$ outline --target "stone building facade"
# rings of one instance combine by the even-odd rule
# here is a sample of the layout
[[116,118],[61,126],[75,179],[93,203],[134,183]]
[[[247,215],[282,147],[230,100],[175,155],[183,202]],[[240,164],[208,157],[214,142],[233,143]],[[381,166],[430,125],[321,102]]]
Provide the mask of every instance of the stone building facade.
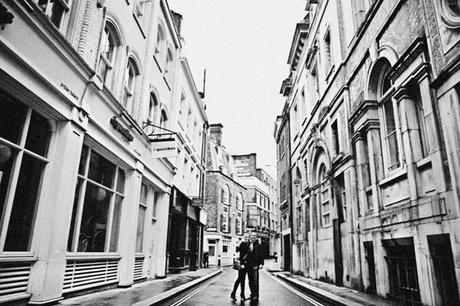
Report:
[[459,108],[460,5],[457,1],[437,0],[384,0],[332,1],[307,1],[306,16],[296,27],[288,61],[291,72],[283,84],[290,121],[290,168],[292,179],[293,244],[292,249],[293,270],[310,277],[369,292],[410,305],[453,305],[459,303],[460,264],[459,221]]
[[207,221],[204,233],[204,242],[203,251],[209,252],[209,264],[221,266],[231,265],[238,256],[237,247],[241,241],[246,225],[246,196],[245,198],[246,189],[237,179],[232,157],[226,151],[222,143],[223,126],[220,124],[211,124],[209,127],[209,140],[207,141],[206,160],[206,169],[204,209],[207,213]]
[[[0,272],[3,276],[0,288],[0,303],[50,304],[77,292],[108,286],[130,287],[135,281],[166,275],[168,218],[175,169],[177,140],[173,142],[172,156],[159,155],[158,145],[153,142],[160,130],[176,128],[171,122],[177,100],[174,92],[179,76],[186,72],[181,67],[182,42],[166,0],[136,1],[110,1],[86,0],[51,1],[21,0],[1,2],[2,16],[0,27],[0,169]],[[197,215],[202,209],[188,206]]]
[[[290,137],[288,104],[285,104],[282,114],[278,116],[275,124],[274,135],[277,147],[277,178],[278,186],[277,190],[278,194],[277,199],[279,207],[279,217],[280,247],[280,263],[284,270],[291,271],[291,248],[292,243],[291,239],[292,235],[292,206],[291,193],[290,158]],[[289,85],[285,87],[287,91],[283,93],[286,96],[292,86]]]

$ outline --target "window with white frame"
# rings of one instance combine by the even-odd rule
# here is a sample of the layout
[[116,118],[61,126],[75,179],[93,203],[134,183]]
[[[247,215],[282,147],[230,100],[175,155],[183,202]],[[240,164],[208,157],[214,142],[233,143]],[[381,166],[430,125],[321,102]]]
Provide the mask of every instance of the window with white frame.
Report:
[[165,74],[169,77],[171,74],[173,67],[173,54],[171,50],[171,49],[168,48],[166,55],[166,59],[164,67]]
[[64,18],[70,9],[70,0],[35,0],[40,9],[47,15],[51,22],[56,28],[61,29],[63,25]]
[[141,187],[139,201],[139,206],[137,224],[136,242],[135,251],[137,253],[142,253],[144,248],[144,236],[146,220],[147,203],[148,193],[149,189],[147,185],[141,183]]
[[120,168],[87,145],[84,145],[82,151],[78,173],[78,178],[74,202],[68,245],[68,251],[75,252],[117,252],[119,238],[121,214],[124,198],[125,176],[124,170]]
[[98,75],[99,75],[104,83],[104,85],[110,88],[114,77],[114,70],[118,47],[120,43],[114,27],[109,21],[106,21],[103,32],[101,37],[99,57],[99,62],[97,70]]
[[44,170],[49,162],[47,155],[52,132],[50,124],[47,119],[35,111],[0,91],[0,218],[1,222],[0,237],[0,251],[9,252],[22,252],[31,251],[31,247],[34,230],[34,223],[38,208],[38,201]]
[[241,193],[238,193],[236,197],[236,207],[237,209],[242,211],[243,209],[243,197]]
[[147,122],[150,123],[155,124],[157,120],[158,113],[159,107],[159,103],[157,98],[155,94],[154,93],[150,93],[149,106],[148,114],[147,118]]
[[379,103],[382,107],[383,124],[382,128],[382,132],[385,144],[386,152],[386,159],[387,169],[390,171],[400,166],[399,146],[398,144],[396,119],[394,107],[395,107],[390,93],[391,86],[391,81],[389,75],[389,64],[384,66],[381,75],[379,82],[378,95]]
[[331,210],[329,198],[329,188],[327,180],[326,166],[322,163],[319,168],[318,177],[318,183],[320,184],[319,195],[319,201],[321,213],[321,220],[323,228],[331,224]]
[[229,232],[229,206],[225,205],[222,206],[221,221],[221,231],[224,232]]
[[230,203],[229,199],[230,197],[230,189],[228,185],[226,185],[222,187],[221,192],[221,202],[226,205],[229,205]]
[[139,75],[139,70],[133,58],[129,58],[126,68],[124,78],[123,90],[124,88],[122,102],[124,107],[128,110],[128,112],[132,114],[134,109],[134,94],[137,86],[136,82]]

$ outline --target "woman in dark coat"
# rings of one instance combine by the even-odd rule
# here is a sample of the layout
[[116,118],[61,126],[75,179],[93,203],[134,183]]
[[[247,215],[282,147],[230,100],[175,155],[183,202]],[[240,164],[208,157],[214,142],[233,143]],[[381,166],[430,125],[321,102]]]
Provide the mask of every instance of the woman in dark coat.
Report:
[[240,264],[241,262],[241,267],[238,271],[238,277],[235,282],[233,288],[233,290],[231,294],[231,299],[236,302],[236,292],[239,284],[241,286],[241,290],[240,294],[242,302],[243,301],[247,298],[245,298],[245,277],[247,272],[244,264],[247,254],[249,246],[249,234],[245,233],[243,237],[243,241],[242,241],[237,249],[240,253],[239,258]]

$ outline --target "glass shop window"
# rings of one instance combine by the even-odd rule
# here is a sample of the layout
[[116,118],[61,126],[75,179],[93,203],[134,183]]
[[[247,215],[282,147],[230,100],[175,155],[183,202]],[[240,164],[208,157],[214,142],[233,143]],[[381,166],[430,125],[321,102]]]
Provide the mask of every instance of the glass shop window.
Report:
[[22,252],[31,251],[31,245],[35,218],[38,206],[38,198],[44,170],[48,162],[47,155],[51,134],[50,124],[46,118],[19,102],[0,92],[0,216],[2,221],[0,235],[0,241],[5,241],[0,247],[4,252]]
[[89,147],[84,145],[81,157],[80,166],[72,216],[71,227],[68,242],[68,251],[75,252],[117,252],[120,228],[119,228],[121,216],[121,207],[124,197],[125,172]]

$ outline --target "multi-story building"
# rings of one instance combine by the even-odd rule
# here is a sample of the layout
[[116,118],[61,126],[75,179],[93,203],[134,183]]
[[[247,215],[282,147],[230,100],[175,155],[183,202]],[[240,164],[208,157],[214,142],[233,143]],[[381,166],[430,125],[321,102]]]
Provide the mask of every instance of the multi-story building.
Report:
[[269,256],[274,256],[280,254],[279,219],[279,206],[277,202],[277,186],[276,182],[268,172],[263,169],[259,168],[256,171],[256,177],[266,185],[268,189],[268,214],[269,244],[269,250],[268,252]]
[[273,179],[269,176],[267,172],[261,169],[257,168],[257,156],[255,152],[250,154],[234,155],[232,156],[239,182],[246,188],[245,192],[247,217],[246,230],[250,232],[257,232],[263,249],[265,258],[267,258],[274,253],[270,253],[270,247],[274,242],[269,241],[277,235],[272,234],[271,223],[272,218],[271,213],[271,194],[270,185],[273,186],[275,184]]
[[203,251],[209,252],[209,264],[223,266],[232,264],[234,259],[238,257],[236,248],[241,242],[245,227],[246,214],[245,209],[246,203],[245,196],[246,188],[239,183],[237,179],[232,157],[228,153],[222,143],[222,132],[223,126],[220,124],[211,124],[209,127],[209,139],[207,143],[206,158],[206,169],[204,209],[207,213],[207,221],[204,236],[204,242]]
[[[170,205],[167,255],[168,253],[168,270],[173,273],[186,269],[195,269],[201,265],[202,253],[202,240],[206,216],[205,212],[199,208],[202,204],[205,170],[204,166],[206,133],[208,123],[201,95],[198,91],[195,84],[186,58],[180,57],[177,75],[178,76],[174,92],[175,96],[171,111],[174,115],[170,117],[170,129],[175,132],[174,136],[177,138],[178,152],[176,159],[176,170],[173,182],[172,195]],[[179,14],[175,14],[176,18],[180,18]],[[163,133],[171,133],[164,129]]]
[[459,111],[460,5],[457,1],[437,0],[384,0],[332,1],[307,1],[306,16],[296,27],[288,61],[291,73],[283,83],[287,113],[279,121],[290,118],[290,165],[292,188],[293,244],[292,248],[293,270],[314,278],[370,292],[385,297],[389,297],[407,305],[459,305],[460,247],[458,239],[460,221],[459,174]]
[[23,0],[0,2],[2,13],[0,28],[0,165],[0,272],[3,276],[0,292],[0,303],[7,302],[37,304],[49,304],[75,292],[107,285],[130,286],[136,280],[165,275],[168,220],[171,193],[175,170],[177,140],[170,146],[160,148],[157,126],[167,130],[173,128],[171,121],[175,100],[174,90],[179,74],[186,74],[180,57],[181,41],[166,0],[138,1],[113,0],[51,1]]
[[[290,162],[290,144],[289,114],[287,111],[288,104],[286,104],[283,110],[282,115],[278,116],[275,125],[274,136],[277,147],[277,180],[278,184],[277,193],[277,200],[279,207],[279,222],[280,244],[280,261],[281,267],[285,270],[290,271],[292,270],[291,261],[291,255],[292,243],[291,239],[292,235],[292,210],[291,189]],[[287,95],[290,88],[289,86],[283,86],[283,95]]]

